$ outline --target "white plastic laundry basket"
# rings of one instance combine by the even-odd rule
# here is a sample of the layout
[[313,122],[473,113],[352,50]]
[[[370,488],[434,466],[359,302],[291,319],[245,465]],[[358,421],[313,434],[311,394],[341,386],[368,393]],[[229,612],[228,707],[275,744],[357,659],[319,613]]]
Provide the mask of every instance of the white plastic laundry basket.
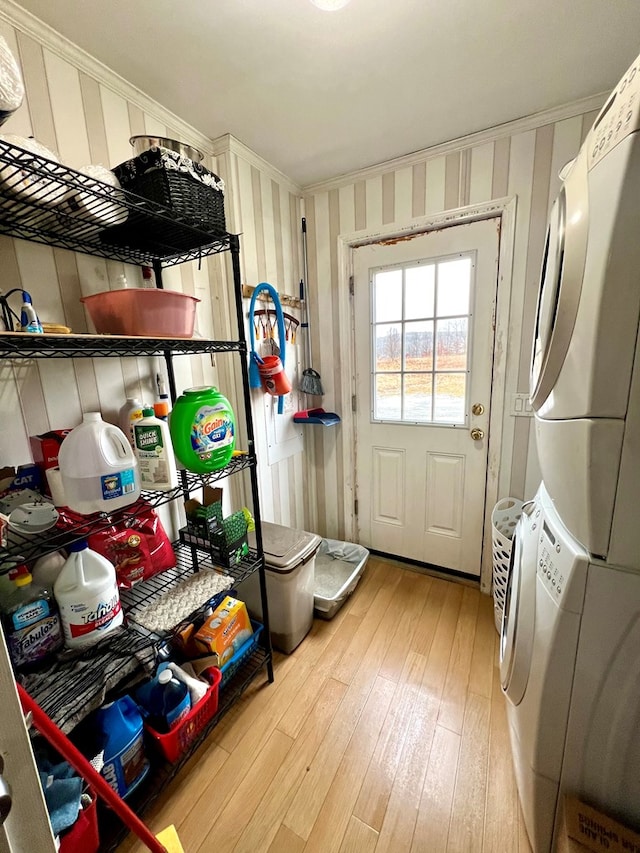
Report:
[[495,505],[492,514],[492,537],[493,579],[492,590],[494,601],[494,618],[496,630],[500,633],[508,576],[512,544],[512,540],[516,525],[522,513],[523,502],[517,499],[509,497],[501,500]]

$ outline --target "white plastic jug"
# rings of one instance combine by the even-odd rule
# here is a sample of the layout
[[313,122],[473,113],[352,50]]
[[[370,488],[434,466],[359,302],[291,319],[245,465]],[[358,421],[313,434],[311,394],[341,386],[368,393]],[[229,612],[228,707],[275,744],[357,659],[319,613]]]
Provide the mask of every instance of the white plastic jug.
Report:
[[146,406],[143,410],[143,417],[133,423],[134,441],[134,452],[138,460],[141,483],[146,490],[168,491],[178,486],[178,479],[174,452],[168,422],[154,416],[154,409]]
[[140,482],[137,461],[127,437],[119,428],[104,422],[99,412],[90,412],[83,415],[83,422],[69,433],[60,447],[59,464],[65,498],[69,507],[80,514],[90,514],[96,512],[112,512],[135,501],[140,493]]
[[119,424],[120,428],[129,439],[130,443],[135,451],[134,440],[134,434],[133,429],[134,423],[142,418],[145,405],[136,398],[127,398],[125,403],[121,408],[119,412]]
[[71,648],[83,647],[96,643],[123,623],[123,616],[114,566],[103,556],[88,548],[87,541],[81,540],[68,546],[69,555],[54,585],[54,594],[59,607],[66,645]]

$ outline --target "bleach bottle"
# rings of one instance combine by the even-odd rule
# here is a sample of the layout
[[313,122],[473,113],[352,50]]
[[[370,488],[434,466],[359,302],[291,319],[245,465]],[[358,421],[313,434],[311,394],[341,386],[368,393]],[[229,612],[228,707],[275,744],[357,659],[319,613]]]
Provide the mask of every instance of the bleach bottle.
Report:
[[143,720],[136,704],[128,694],[117,701],[104,706],[96,713],[96,723],[100,738],[101,745],[104,749],[104,764],[101,773],[108,783],[120,797],[125,797],[144,777],[150,765],[145,758],[143,744]]
[[81,540],[68,545],[69,555],[54,585],[54,594],[59,606],[66,646],[76,648],[92,645],[122,625],[123,616],[114,566],[103,556],[88,548],[87,541]]
[[90,412],[83,415],[83,422],[69,433],[60,447],[58,462],[66,501],[69,508],[81,514],[104,512],[110,513],[135,501],[140,495],[140,484],[137,460],[127,437],[119,428],[104,422],[99,412]]

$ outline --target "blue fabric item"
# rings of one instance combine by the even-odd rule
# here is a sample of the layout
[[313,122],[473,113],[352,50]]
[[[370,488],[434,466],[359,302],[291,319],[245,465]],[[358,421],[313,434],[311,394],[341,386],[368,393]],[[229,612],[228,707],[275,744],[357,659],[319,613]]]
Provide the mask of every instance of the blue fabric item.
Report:
[[[255,305],[258,294],[265,289],[270,295],[275,307],[278,331],[281,362],[284,370],[285,365],[286,343],[283,312],[277,291],[268,282],[262,282],[256,286],[251,298],[249,313],[251,355],[249,365],[250,388],[262,387],[256,361],[257,354],[255,350],[254,315]],[[283,414],[284,408],[284,398],[281,394],[278,398],[278,414]]]
[[84,783],[67,762],[62,762],[54,765],[45,758],[38,757],[39,775],[53,832],[57,835],[69,828],[76,822],[81,805],[81,798]]

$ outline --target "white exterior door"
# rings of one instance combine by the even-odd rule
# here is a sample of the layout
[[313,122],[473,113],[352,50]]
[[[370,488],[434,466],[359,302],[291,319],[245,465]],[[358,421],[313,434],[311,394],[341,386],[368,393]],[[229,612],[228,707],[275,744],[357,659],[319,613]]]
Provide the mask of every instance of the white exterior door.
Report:
[[2,699],[0,714],[0,753],[4,761],[3,777],[12,789],[12,808],[0,832],[0,853],[55,853],[56,847],[54,842],[37,771],[15,684],[3,634],[0,629],[0,695]]
[[453,226],[406,239],[368,245],[354,250],[354,317],[356,373],[356,470],[359,542],[375,550],[479,577],[481,566],[493,352],[500,219],[493,219]]

